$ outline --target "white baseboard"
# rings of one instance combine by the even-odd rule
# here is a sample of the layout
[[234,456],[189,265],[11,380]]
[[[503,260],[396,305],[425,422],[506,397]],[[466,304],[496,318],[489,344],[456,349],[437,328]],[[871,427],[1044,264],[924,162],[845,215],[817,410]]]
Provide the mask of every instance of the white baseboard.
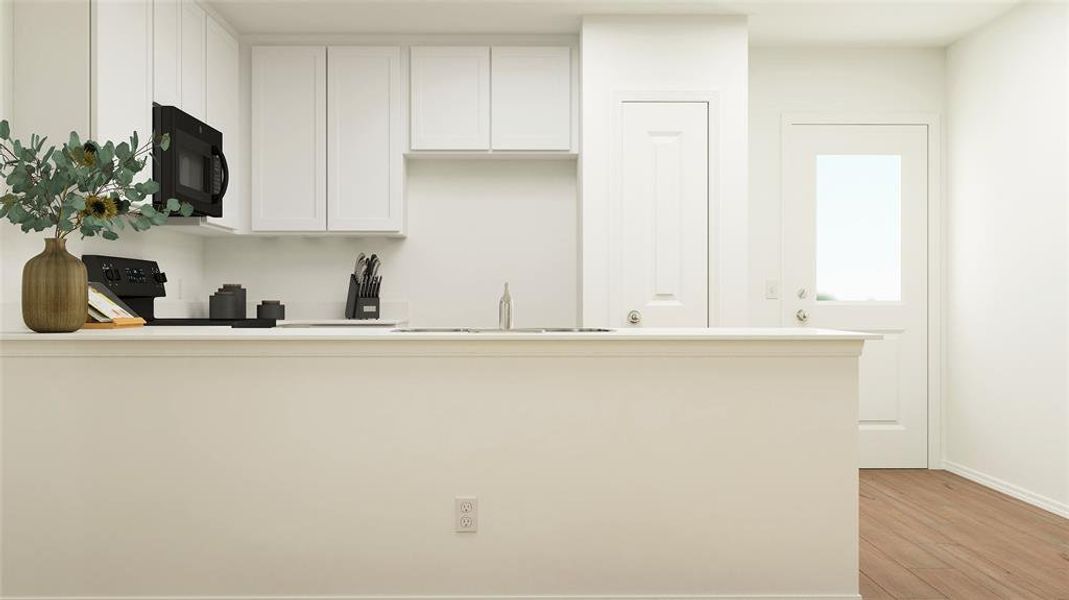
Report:
[[1062,517],[1069,518],[1069,504],[1035,493],[1010,483],[948,460],[944,459],[943,466],[945,470],[980,484]]
[[863,600],[860,594],[818,595],[725,595],[700,595],[630,596],[626,595],[622,596],[0,596],[0,600]]

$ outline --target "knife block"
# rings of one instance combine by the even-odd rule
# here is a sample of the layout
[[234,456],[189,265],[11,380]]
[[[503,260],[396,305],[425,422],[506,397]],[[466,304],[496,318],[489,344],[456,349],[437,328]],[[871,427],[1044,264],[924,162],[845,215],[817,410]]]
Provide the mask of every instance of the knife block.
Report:
[[350,274],[349,285],[345,311],[345,318],[349,319],[368,320],[380,318],[380,301],[378,297],[360,297],[360,285],[355,274]]
[[357,301],[354,319],[367,320],[372,319],[376,320],[380,318],[380,305],[379,298],[370,297],[368,298],[358,298]]

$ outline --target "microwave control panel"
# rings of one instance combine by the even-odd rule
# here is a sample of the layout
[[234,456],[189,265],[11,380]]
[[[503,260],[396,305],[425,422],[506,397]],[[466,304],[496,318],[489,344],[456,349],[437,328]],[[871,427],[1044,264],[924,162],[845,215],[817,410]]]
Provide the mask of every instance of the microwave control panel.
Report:
[[160,270],[156,261],[98,255],[83,255],[82,260],[86,267],[89,281],[100,283],[120,297],[164,297],[166,294],[164,285],[167,281],[166,274]]

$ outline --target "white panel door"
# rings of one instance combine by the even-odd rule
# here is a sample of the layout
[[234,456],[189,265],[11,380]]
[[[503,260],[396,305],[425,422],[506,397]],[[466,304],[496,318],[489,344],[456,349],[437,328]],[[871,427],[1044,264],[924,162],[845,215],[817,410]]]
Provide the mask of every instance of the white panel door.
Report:
[[326,48],[306,46],[252,48],[252,220],[252,229],[258,231],[325,231],[326,224]]
[[783,316],[784,324],[882,333],[881,341],[866,342],[860,365],[860,455],[862,467],[912,468],[927,467],[927,221],[928,184],[927,127],[922,125],[796,125],[785,127],[783,153]]
[[403,225],[403,157],[401,79],[401,49],[397,47],[330,47],[328,51],[328,196],[327,217],[328,231],[401,232]]
[[182,12],[180,36],[181,42],[181,109],[200,120],[205,120],[206,88],[206,61],[205,57],[206,43],[206,14],[193,0],[185,0],[182,4]]
[[209,217],[209,222],[233,229],[239,229],[246,221],[246,214],[241,191],[240,144],[239,44],[226,29],[213,18],[208,16],[206,35],[206,122],[223,134],[223,148],[231,175],[223,201],[223,217]]
[[[708,323],[708,104],[704,102],[625,102],[621,109],[619,249],[620,304],[614,308],[614,324],[620,326],[675,327],[705,327]],[[640,319],[636,324],[627,317],[637,315]]]
[[492,147],[496,150],[568,150],[571,146],[571,80],[571,49],[567,47],[493,47],[492,52],[491,86],[492,90]]
[[489,150],[490,144],[490,47],[412,47],[410,64],[411,100],[411,146],[413,150]]
[[181,40],[182,0],[153,0],[153,100],[161,105],[180,106],[182,102],[181,89]]

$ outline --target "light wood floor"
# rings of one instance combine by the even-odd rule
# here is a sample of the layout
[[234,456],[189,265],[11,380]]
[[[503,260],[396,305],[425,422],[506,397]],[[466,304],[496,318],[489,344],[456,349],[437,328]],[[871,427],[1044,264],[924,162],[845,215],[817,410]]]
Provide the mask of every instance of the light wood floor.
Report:
[[910,470],[862,470],[860,486],[860,589],[865,600],[873,599],[1069,600],[1069,521],[944,471]]

